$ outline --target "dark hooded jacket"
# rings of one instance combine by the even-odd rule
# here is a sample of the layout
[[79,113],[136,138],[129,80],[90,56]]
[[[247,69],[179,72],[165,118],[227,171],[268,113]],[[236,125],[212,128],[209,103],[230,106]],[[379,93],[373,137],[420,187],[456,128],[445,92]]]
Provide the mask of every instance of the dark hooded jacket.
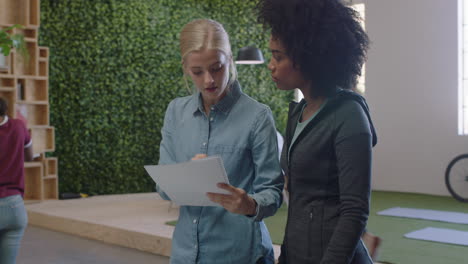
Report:
[[281,166],[288,179],[289,203],[287,225],[279,263],[299,264],[304,263],[310,264],[319,263],[323,264],[372,263],[360,238],[368,220],[371,179],[372,148],[377,142],[376,134],[369,114],[369,110],[364,98],[358,94],[347,90],[338,89],[329,99],[320,112],[310,121],[296,140],[290,151],[289,158],[287,154],[305,101],[299,103],[291,102],[285,141],[281,157]]

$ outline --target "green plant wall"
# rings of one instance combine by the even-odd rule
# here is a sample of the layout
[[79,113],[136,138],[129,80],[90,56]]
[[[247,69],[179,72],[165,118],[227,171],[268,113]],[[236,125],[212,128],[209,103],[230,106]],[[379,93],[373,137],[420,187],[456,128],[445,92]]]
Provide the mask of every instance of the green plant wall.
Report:
[[[92,194],[110,194],[154,191],[154,184],[142,166],[148,164],[157,164],[159,157],[160,132],[166,107],[173,98],[190,94],[184,86],[178,48],[178,34],[184,24],[195,18],[212,18],[222,23],[230,35],[233,52],[244,46],[251,45],[259,46],[268,58],[268,34],[257,24],[253,10],[256,1],[234,0],[227,1],[213,0],[198,1],[186,0],[41,0],[41,10],[40,45],[50,47],[50,90],[51,122],[56,128],[56,150],[53,156],[59,157],[60,192],[82,192]],[[271,80],[266,65],[238,65],[239,79],[246,93],[272,108],[279,132],[284,132],[288,103],[293,97],[292,93],[278,91]]]

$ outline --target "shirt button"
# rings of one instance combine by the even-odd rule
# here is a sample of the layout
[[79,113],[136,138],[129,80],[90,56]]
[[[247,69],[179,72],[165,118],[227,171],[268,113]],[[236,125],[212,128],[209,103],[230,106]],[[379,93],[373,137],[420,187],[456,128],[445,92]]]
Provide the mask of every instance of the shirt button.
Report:
[[311,220],[313,217],[313,213],[311,212],[309,216]]
[[211,116],[210,121],[213,121],[215,119],[212,117]]
[[197,245],[194,245],[194,248],[197,248]]
[[214,107],[211,107],[211,110],[214,110]]
[[193,221],[194,225],[197,221],[195,218]]
[[203,146],[206,146],[207,143],[205,142],[203,142]]

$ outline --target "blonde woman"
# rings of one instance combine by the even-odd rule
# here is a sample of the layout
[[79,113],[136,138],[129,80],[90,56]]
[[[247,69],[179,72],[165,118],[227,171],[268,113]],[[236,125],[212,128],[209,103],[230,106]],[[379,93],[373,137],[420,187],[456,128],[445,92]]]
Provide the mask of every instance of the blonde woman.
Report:
[[[270,109],[244,94],[236,78],[236,72],[228,36],[222,25],[215,21],[207,19],[198,19],[185,25],[180,34],[180,48],[183,70],[186,78],[191,80],[196,88],[196,92],[190,96],[174,99],[169,105],[165,115],[160,148],[160,164],[178,163],[213,155],[221,155],[231,185],[218,185],[220,189],[226,190],[231,194],[225,195],[211,193],[207,194],[211,200],[222,206],[215,207],[182,206],[172,242],[171,263],[274,263],[272,244],[268,231],[262,219],[274,214],[281,205],[283,182],[277,154],[278,150],[274,123]],[[156,188],[163,198],[169,199],[159,187]]]

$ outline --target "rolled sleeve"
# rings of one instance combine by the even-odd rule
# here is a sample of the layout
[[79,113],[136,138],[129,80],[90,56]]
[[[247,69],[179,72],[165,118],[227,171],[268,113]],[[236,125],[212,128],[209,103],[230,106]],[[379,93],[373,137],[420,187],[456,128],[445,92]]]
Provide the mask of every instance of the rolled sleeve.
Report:
[[31,147],[32,145],[32,140],[28,140],[30,141],[24,146],[25,149]]
[[282,190],[284,185],[284,181],[279,164],[278,153],[278,149],[276,129],[274,125],[274,121],[270,109],[266,107],[258,116],[256,123],[252,132],[253,147],[252,152],[255,169],[255,178],[253,182],[253,189],[254,193],[250,195],[257,202],[257,210],[256,214],[252,219],[260,222],[263,218],[274,215],[282,203]]
[[[162,131],[161,129],[162,139],[160,145],[160,152],[159,165],[172,164],[176,163],[174,153],[173,127],[173,118],[174,100],[169,105],[166,111]],[[164,200],[170,200],[170,198],[160,187],[156,182],[156,190]]]

